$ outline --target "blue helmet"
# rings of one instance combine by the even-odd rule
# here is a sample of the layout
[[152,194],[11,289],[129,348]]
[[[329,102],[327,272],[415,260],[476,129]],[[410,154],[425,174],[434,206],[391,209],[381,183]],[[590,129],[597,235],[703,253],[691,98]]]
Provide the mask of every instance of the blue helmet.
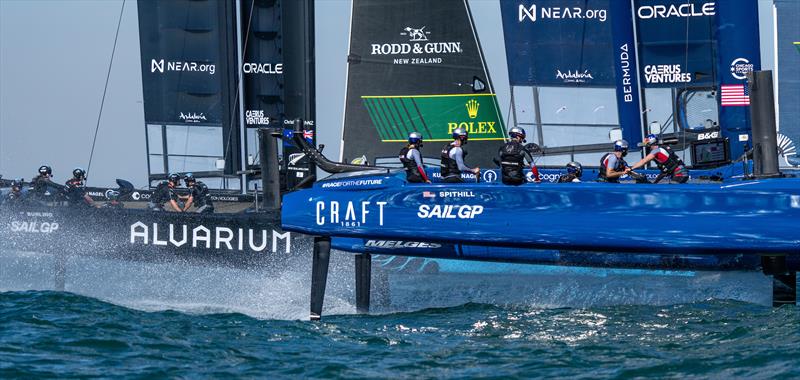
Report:
[[581,178],[582,174],[582,166],[580,163],[573,161],[574,162],[569,162],[566,166],[567,172],[570,174],[574,174],[577,178]]
[[452,131],[452,136],[454,140],[461,140],[462,144],[466,143],[468,139],[468,131],[464,128],[457,128]]
[[188,187],[196,183],[196,180],[194,176],[193,177],[193,173],[189,172],[189,173],[184,174],[183,179],[186,186]]
[[650,134],[645,137],[644,141],[643,141],[645,146],[657,145],[659,140],[657,135],[655,134]]
[[416,146],[421,146],[423,142],[423,135],[417,132],[411,132],[408,136],[408,143],[411,144],[418,145]]
[[524,141],[526,136],[526,133],[524,129],[519,127],[512,127],[509,131],[508,133],[511,138],[515,138],[519,137],[520,138]]

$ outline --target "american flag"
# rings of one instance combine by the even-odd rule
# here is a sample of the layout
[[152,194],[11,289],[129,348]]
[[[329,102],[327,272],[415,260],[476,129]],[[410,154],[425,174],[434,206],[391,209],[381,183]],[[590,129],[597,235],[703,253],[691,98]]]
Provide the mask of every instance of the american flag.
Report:
[[436,196],[437,195],[433,192],[432,192],[427,191],[423,192],[423,197],[428,198],[435,198]]
[[750,106],[749,93],[746,85],[742,84],[735,85],[721,85],[721,106]]

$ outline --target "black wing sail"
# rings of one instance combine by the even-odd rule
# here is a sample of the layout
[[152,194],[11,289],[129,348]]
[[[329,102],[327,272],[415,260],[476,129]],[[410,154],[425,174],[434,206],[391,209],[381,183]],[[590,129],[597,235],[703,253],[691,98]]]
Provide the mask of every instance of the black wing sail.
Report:
[[376,158],[395,157],[409,132],[416,131],[422,133],[426,142],[450,142],[452,130],[459,127],[468,129],[470,137],[468,162],[472,165],[490,166],[500,141],[504,140],[505,129],[468,6],[465,0],[353,0],[348,65],[347,94],[344,119],[342,159],[348,161],[361,156],[374,163]]

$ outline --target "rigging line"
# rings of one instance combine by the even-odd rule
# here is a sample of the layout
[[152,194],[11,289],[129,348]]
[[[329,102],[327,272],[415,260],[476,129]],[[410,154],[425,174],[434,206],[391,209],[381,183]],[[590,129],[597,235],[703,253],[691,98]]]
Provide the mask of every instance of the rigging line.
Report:
[[[689,39],[690,19],[688,16],[686,19],[685,48],[685,66],[684,70],[689,70],[688,62],[689,58]],[[682,146],[684,147],[681,158],[685,163],[686,157],[686,131],[680,134],[682,141]],[[684,108],[684,114],[688,123],[688,115],[686,115],[689,100],[687,99],[686,103],[681,104]],[[681,120],[675,116],[673,121],[677,126],[676,131],[679,130]],[[684,93],[688,90],[689,82],[684,82]],[[687,8],[689,5],[691,0],[686,0]]]
[[101,100],[100,109],[98,115],[89,159],[86,172],[88,183],[88,175],[90,171],[91,165],[96,144],[96,140],[98,135],[101,118],[104,106],[105,99],[111,71],[113,65],[113,61],[118,40],[118,37],[122,19],[125,6],[126,0],[123,0],[120,12],[113,46],[104,87],[103,94]]
[[[232,127],[236,116],[235,110],[239,104],[239,70],[244,69],[239,66],[239,62],[238,58],[236,64],[237,68],[234,82],[236,89],[234,96],[233,107],[230,108],[231,116],[229,125]],[[256,0],[252,0],[248,16],[248,21],[246,29],[244,33],[241,62],[243,62],[247,52],[247,45],[249,37],[254,7]],[[227,140],[224,146],[223,159],[227,158],[229,150],[231,146],[232,138],[234,132],[233,127],[229,129]],[[241,143],[245,143],[245,136],[240,136]],[[247,162],[245,162],[240,169],[242,170],[246,169]],[[241,33],[241,31],[237,31],[237,33]]]

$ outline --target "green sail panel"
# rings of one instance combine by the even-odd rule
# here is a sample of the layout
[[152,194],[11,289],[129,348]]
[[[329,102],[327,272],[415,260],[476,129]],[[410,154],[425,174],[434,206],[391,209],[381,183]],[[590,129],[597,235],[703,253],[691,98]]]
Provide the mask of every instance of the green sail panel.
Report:
[[368,111],[370,118],[380,137],[381,142],[388,143],[405,142],[409,132],[416,131],[423,133],[427,141],[451,141],[452,130],[463,127],[469,131],[470,141],[504,141],[504,131],[495,95],[491,94],[453,94],[448,95],[384,96],[362,96],[364,106]]
[[[377,159],[395,159],[409,133],[415,131],[422,133],[426,142],[441,142],[426,145],[422,153],[428,157],[438,157],[440,148],[450,139],[453,128],[464,127],[470,132],[467,163],[472,166],[493,167],[492,161],[505,136],[505,128],[467,2],[463,0],[354,0],[352,10],[346,98],[341,159],[348,161],[363,155],[373,164]],[[476,80],[482,84],[478,92],[472,89]]]

